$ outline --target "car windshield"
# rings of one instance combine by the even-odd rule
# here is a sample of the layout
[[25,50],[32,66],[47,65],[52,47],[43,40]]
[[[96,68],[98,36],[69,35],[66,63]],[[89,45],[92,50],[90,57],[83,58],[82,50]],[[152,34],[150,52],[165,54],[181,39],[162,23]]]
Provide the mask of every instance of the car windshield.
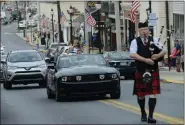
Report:
[[112,59],[117,59],[128,58],[129,57],[129,53],[123,52],[110,52],[109,54],[109,58]]
[[18,62],[28,62],[41,61],[42,59],[41,55],[37,52],[15,52],[17,53],[12,53],[10,54],[8,59],[10,63],[11,61],[11,63]]
[[102,55],[86,55],[80,54],[82,55],[69,56],[65,57],[61,57],[59,60],[58,64],[58,68],[66,68],[74,66],[87,65],[106,65],[106,62]]

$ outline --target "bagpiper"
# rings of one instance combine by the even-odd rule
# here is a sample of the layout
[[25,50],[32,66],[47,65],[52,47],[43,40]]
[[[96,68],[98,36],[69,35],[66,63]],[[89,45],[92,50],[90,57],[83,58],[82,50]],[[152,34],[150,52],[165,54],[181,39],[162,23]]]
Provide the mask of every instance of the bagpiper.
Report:
[[[145,23],[140,22],[138,26],[139,37],[135,38],[137,39],[132,40],[130,47],[130,57],[135,59],[136,65],[136,70],[135,74],[134,83],[133,95],[137,95],[137,101],[140,107],[141,111],[141,121],[151,123],[156,123],[156,121],[153,117],[154,110],[157,102],[156,95],[161,93],[160,88],[160,80],[159,75],[158,60],[163,57],[166,53],[166,50],[163,49],[162,45],[158,40],[158,38],[154,38],[154,37],[150,35],[150,33],[148,25],[145,21]],[[148,106],[149,104],[149,113],[147,118],[147,114],[145,110],[145,96],[146,96],[149,95]],[[155,45],[155,47],[159,49],[157,50],[162,50],[158,53],[153,53],[154,50],[151,51],[151,46],[149,45]]]

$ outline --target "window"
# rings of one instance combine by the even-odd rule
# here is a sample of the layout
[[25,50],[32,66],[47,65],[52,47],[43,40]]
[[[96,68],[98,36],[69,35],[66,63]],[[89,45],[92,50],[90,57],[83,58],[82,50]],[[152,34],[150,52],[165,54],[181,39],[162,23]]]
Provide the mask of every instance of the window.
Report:
[[173,14],[174,29],[174,39],[178,39],[182,45],[184,42],[184,15],[178,14]]

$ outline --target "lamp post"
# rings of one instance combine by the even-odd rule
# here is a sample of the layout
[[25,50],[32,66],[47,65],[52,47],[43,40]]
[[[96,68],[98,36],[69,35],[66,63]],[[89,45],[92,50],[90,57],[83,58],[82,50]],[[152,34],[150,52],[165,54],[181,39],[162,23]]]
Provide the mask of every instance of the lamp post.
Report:
[[53,19],[54,13],[53,9],[51,9],[51,13],[52,21],[52,28],[53,40],[53,44],[54,42],[54,24]]
[[101,4],[99,0],[96,5],[95,3],[96,8],[98,11],[98,35],[99,49],[99,53],[101,53],[102,45],[101,41],[101,37],[100,30],[101,30],[100,23],[101,14],[100,10],[101,8]]
[[[70,18],[70,26],[71,24],[70,29],[70,39],[72,40],[72,22],[73,9],[71,5],[70,6],[69,10]],[[73,41],[72,41],[72,45],[73,45]]]

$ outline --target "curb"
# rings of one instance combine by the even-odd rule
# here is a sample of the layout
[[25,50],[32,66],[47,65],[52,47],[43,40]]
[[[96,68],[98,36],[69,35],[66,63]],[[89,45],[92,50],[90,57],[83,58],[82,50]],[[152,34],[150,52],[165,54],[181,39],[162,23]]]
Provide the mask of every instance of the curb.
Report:
[[169,83],[178,84],[184,84],[184,81],[182,80],[174,80],[164,79],[160,79],[161,82],[171,84]]

